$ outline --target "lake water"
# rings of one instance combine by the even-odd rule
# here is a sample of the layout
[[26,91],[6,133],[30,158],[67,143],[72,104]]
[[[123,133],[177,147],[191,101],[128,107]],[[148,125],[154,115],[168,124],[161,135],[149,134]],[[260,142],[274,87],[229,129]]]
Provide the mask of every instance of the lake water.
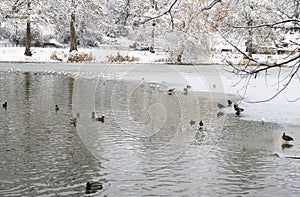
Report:
[[[184,76],[179,71],[167,73],[162,65],[151,71],[152,80],[133,80],[146,75],[148,67],[141,71],[136,67],[129,72],[114,74],[113,70],[105,73],[105,68],[98,72],[96,68],[92,72],[100,75],[77,74],[73,68],[65,72],[56,70],[52,72],[39,71],[30,65],[19,70],[7,70],[0,72],[0,102],[8,101],[8,109],[0,108],[0,196],[178,196],[299,196],[300,160],[286,157],[300,157],[299,125],[280,124],[271,122],[254,121],[235,116],[231,107],[220,110],[216,107],[218,102],[224,103],[228,97],[236,101],[234,96],[225,94],[219,91],[192,91],[185,95],[177,87],[184,86]],[[98,181],[103,183],[103,190],[90,194],[86,194],[85,187],[86,181]],[[293,135],[295,142],[289,146],[281,141],[281,136],[283,131]],[[93,121],[91,117],[92,110],[96,112],[97,116],[105,115],[104,123]],[[68,120],[80,113],[76,128]],[[169,96],[166,90],[172,86],[177,88],[175,94]],[[204,76],[211,75],[210,70],[198,68]],[[204,128],[199,131],[198,120],[204,120]],[[214,88],[219,89],[217,79],[213,80]],[[166,74],[174,80],[171,84],[166,78]],[[195,126],[190,124],[190,120],[196,120]],[[59,105],[59,110],[55,111],[55,104]]]

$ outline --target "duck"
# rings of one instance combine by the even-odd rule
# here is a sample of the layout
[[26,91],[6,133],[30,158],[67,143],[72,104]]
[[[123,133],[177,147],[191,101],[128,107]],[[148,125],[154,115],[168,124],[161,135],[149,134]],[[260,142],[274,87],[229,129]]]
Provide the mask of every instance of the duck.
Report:
[[169,95],[173,95],[174,93],[175,88],[171,88],[173,89],[169,89],[168,92]]
[[55,111],[58,111],[59,109],[58,105],[55,105]]
[[283,132],[282,139],[287,142],[291,141],[295,141],[294,140],[291,136],[289,136],[284,133]]
[[7,109],[7,102],[4,102],[3,105],[3,107],[6,111]]
[[245,110],[237,105],[239,104],[234,104],[234,108],[236,112],[238,111],[243,112]]
[[239,112],[237,111],[242,112],[244,111],[244,109],[239,107],[234,109],[236,110],[234,111]]
[[236,111],[235,115],[236,113],[236,117],[237,115],[239,117],[241,113],[241,111]]
[[223,104],[219,103],[217,105],[219,109],[221,109],[225,107]]
[[200,128],[202,128],[204,124],[202,120],[200,120],[199,124]]
[[195,124],[195,121],[193,120],[191,120],[190,123],[191,126]]
[[75,128],[77,125],[77,117],[73,117],[75,118],[70,118],[70,124],[74,125]]
[[186,95],[188,94],[188,88],[184,88],[183,90],[183,94]]
[[90,181],[86,183],[86,190],[99,190],[103,189],[103,185],[101,183],[97,182],[90,182]]
[[226,101],[228,102],[228,106],[231,106],[232,105],[232,101],[230,100]]
[[104,120],[105,116],[100,116],[102,117],[98,117],[94,120],[104,123]]
[[156,85],[155,87],[155,84],[150,84],[150,88],[155,89]]
[[159,92],[160,88],[160,85],[157,84],[156,87],[156,88]]
[[186,88],[189,89],[191,88],[191,85],[187,85]]
[[91,116],[92,120],[94,120],[96,115],[94,111],[93,111]]

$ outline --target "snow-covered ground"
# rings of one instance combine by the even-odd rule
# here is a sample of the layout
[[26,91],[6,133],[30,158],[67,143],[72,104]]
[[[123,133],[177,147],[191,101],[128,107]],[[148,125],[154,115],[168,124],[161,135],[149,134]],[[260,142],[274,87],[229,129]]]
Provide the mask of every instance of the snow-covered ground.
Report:
[[[24,55],[25,49],[24,47],[0,47],[0,62],[57,62],[61,62],[57,60],[51,59],[51,54],[55,53],[62,57],[63,61],[67,63],[67,58],[63,58],[63,56],[69,54],[69,48],[38,48],[32,47],[31,50],[33,55],[30,57]],[[108,48],[82,48],[78,49],[79,53],[91,54],[93,58],[92,62],[103,63],[109,63],[109,56],[116,56],[119,54],[123,56],[127,55],[130,57],[134,57],[139,59],[138,63],[154,63],[165,62],[169,59],[169,55],[165,52],[161,52],[151,53],[148,51],[138,51],[126,50],[120,49],[120,50]]]

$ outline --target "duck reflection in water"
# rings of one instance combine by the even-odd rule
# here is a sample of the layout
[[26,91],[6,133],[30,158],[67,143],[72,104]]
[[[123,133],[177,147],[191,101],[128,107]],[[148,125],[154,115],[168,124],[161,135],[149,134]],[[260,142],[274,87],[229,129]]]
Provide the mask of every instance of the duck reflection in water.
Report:
[[221,111],[217,113],[217,117],[220,117],[224,115],[224,112],[221,112]]
[[290,148],[294,147],[293,146],[292,144],[284,143],[281,145],[282,150]]
[[191,126],[193,126],[196,122],[197,121],[191,120],[190,123]]
[[6,111],[7,109],[7,102],[4,102],[3,105],[3,107]]

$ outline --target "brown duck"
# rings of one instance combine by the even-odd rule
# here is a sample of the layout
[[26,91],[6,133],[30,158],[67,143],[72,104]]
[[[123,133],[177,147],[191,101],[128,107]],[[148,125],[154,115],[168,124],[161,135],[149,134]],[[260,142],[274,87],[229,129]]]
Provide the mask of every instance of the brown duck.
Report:
[[287,142],[291,141],[295,141],[294,140],[291,136],[285,135],[285,133],[283,133],[282,138],[283,140]]

